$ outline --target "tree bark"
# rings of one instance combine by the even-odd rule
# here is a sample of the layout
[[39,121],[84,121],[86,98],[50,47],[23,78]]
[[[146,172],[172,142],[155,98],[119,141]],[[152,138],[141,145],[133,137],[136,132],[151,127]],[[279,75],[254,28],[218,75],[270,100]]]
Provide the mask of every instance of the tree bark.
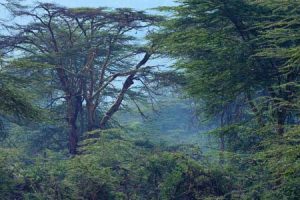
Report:
[[87,113],[87,119],[88,125],[87,130],[90,131],[94,130],[95,127],[96,129],[96,107],[94,103],[89,101],[88,100],[86,105]]
[[[105,114],[103,118],[101,120],[99,126],[100,129],[104,129],[106,126],[108,121],[110,120],[114,113],[118,111],[120,107],[126,93],[129,89],[134,83],[134,79],[137,72],[138,71],[131,72],[133,73],[129,75],[125,81],[119,94],[117,97],[116,101],[114,103],[110,108]],[[150,53],[146,53],[142,60],[135,66],[136,71],[137,70],[144,65],[148,61],[151,56],[151,54]]]
[[[225,143],[225,137],[224,132],[225,131],[221,130],[220,136],[219,140],[220,138],[220,155],[219,153],[220,158],[219,162],[222,166],[224,163],[224,159]],[[221,129],[223,129],[225,125],[225,123],[224,116],[226,111],[223,111],[221,115],[220,122]]]
[[100,129],[104,129],[107,123],[111,118],[114,113],[118,111],[121,104],[124,98],[125,93],[127,92],[130,87],[130,86],[134,84],[133,77],[134,79],[134,75],[130,75],[126,80],[123,86],[121,91],[118,96],[115,102],[111,107],[105,114],[100,123]]
[[82,102],[81,96],[72,96],[70,95],[67,99],[67,120],[69,131],[68,136],[68,140],[69,144],[68,145],[69,149],[69,153],[73,155],[77,153],[78,135],[77,128],[77,124],[76,124],[78,116]]

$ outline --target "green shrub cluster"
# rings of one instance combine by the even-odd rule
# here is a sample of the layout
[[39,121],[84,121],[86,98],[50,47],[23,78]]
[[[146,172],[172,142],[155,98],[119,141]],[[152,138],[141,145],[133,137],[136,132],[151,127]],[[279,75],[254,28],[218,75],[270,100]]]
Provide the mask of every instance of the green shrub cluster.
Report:
[[200,160],[196,160],[192,158],[186,153],[176,151],[176,150],[168,151],[159,146],[143,143],[126,136],[126,134],[118,129],[112,129],[104,131],[95,131],[90,133],[87,139],[82,142],[79,155],[70,158],[58,153],[47,151],[34,158],[25,157],[20,153],[16,154],[16,150],[11,149],[1,150],[1,178],[0,187],[1,199],[118,199],[184,199],[188,200],[193,199],[215,199],[223,196],[231,190],[231,180],[219,169],[202,165]]

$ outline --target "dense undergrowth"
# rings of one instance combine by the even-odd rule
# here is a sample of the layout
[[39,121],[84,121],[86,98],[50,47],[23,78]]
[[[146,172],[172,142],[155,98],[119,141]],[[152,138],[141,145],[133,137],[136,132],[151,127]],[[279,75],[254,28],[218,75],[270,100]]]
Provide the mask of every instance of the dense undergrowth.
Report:
[[231,191],[232,185],[230,176],[226,175],[223,170],[219,169],[208,163],[205,158],[192,148],[177,148],[171,147],[167,148],[153,144],[148,141],[136,140],[126,136],[124,132],[117,129],[90,132],[93,136],[100,135],[97,139],[90,138],[82,142],[79,155],[75,157],[71,158],[63,154],[46,151],[39,156],[32,158],[23,154],[20,149],[13,148],[7,149],[1,149],[1,180],[0,184],[1,192],[1,199],[122,199],[215,199],[223,196]]

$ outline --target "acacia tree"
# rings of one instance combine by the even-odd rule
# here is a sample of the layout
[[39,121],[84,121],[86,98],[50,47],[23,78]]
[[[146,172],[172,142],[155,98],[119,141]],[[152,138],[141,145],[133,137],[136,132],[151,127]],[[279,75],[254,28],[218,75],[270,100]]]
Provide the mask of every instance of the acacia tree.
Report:
[[[299,174],[297,170],[292,173],[294,177],[288,177],[286,172],[292,169],[293,163],[298,163],[297,152],[290,149],[299,149],[299,124],[299,21],[299,2],[290,0],[284,2],[268,0],[264,1],[244,0],[209,0],[205,1],[193,0],[182,0],[177,7],[161,8],[174,16],[162,24],[161,32],[153,37],[160,42],[162,51],[167,54],[178,59],[177,66],[184,70],[187,80],[186,90],[194,97],[200,100],[204,109],[200,110],[220,119],[220,129],[215,131],[220,134],[220,150],[226,150],[240,153],[244,153],[242,159],[251,160],[256,177],[258,171],[273,173],[272,175],[256,181],[247,182],[247,186],[262,182],[269,184],[264,188],[271,188],[275,191],[265,190],[269,193],[285,190],[295,194],[298,190],[294,175]],[[245,168],[236,163],[235,157],[228,156],[227,161],[233,166]],[[281,152],[293,152],[288,155]],[[259,151],[260,156],[253,155]],[[260,159],[261,155],[265,155],[264,159]],[[289,180],[294,184],[288,185]],[[295,142],[291,143],[291,137]],[[282,158],[282,164],[278,163]],[[261,165],[256,161],[262,161]]]
[[[33,105],[30,99],[26,93],[21,90],[26,90],[26,85],[24,80],[18,77],[13,74],[11,74],[7,71],[7,67],[10,63],[6,61],[7,56],[4,51],[0,51],[0,133],[5,135],[4,128],[4,121],[11,121],[16,123],[20,123],[22,119],[36,120],[40,119],[41,115],[40,116],[40,111],[37,106]],[[8,0],[0,3],[0,9],[3,9],[13,7],[19,7],[18,1]],[[5,20],[0,19],[0,30],[3,30],[5,26],[4,24]]]
[[[295,85],[298,79],[298,72],[296,67],[292,67],[297,59],[296,53],[288,55],[289,51],[296,51],[298,44],[296,35],[297,11],[288,5],[299,6],[294,2],[288,2],[284,8],[280,9],[277,3],[274,7],[270,1],[259,2],[251,1],[234,1],[213,0],[209,1],[183,0],[179,6],[170,8],[161,8],[173,13],[173,18],[163,23],[161,32],[153,37],[159,41],[162,50],[169,55],[178,58],[177,66],[185,70],[188,81],[187,89],[191,95],[200,99],[205,105],[206,111],[213,116],[218,116],[222,119],[225,113],[229,114],[226,124],[238,123],[242,121],[248,121],[251,115],[256,121],[257,128],[269,127],[276,130],[276,135],[283,135],[288,116],[296,114],[295,101],[297,92]],[[292,16],[285,15],[284,9],[291,10]],[[294,33],[295,36],[291,37],[287,33]],[[280,37],[285,33],[285,37]]]
[[[14,34],[2,36],[2,41],[3,47],[9,51],[16,52],[21,55],[19,60],[29,60],[35,62],[46,64],[48,67],[44,69],[52,76],[51,84],[54,84],[56,89],[55,93],[57,96],[53,99],[59,99],[63,98],[66,105],[66,119],[69,130],[69,150],[71,154],[75,154],[78,141],[78,131],[77,124],[79,112],[86,107],[88,126],[88,131],[97,128],[105,128],[112,116],[120,107],[126,93],[133,84],[134,79],[143,72],[149,71],[149,67],[143,67],[149,59],[153,52],[150,47],[146,48],[140,46],[132,35],[137,31],[142,30],[153,25],[159,19],[141,12],[135,11],[128,9],[121,9],[111,10],[104,8],[90,9],[84,8],[80,9],[70,9],[47,3],[40,3],[33,7],[11,9],[14,16],[27,18],[30,22],[26,24],[17,24],[6,28]],[[104,115],[98,121],[96,118],[96,112],[99,107],[103,110],[107,109]],[[142,55],[142,60],[138,60]]]

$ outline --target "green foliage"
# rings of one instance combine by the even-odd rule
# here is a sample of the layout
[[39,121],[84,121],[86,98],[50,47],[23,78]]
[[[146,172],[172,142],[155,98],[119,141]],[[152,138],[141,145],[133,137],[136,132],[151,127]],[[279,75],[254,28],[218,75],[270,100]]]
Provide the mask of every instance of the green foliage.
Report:
[[21,163],[18,156],[20,154],[19,150],[15,149],[6,149],[0,148],[0,199],[12,199],[17,198],[22,195],[20,190],[21,189],[17,187],[23,182],[23,180],[19,170],[20,168]]
[[[0,199],[161,199],[165,200],[232,199],[300,199],[300,187],[299,68],[300,60],[299,13],[300,5],[299,1],[213,0],[179,0],[176,7],[163,7],[158,9],[172,16],[161,22],[162,18],[129,9],[87,8],[66,9],[52,4],[40,4],[31,11],[21,7],[13,12],[18,16],[32,16],[36,22],[13,27],[20,30],[19,34],[12,36],[1,36],[1,46],[10,53],[11,48],[20,47],[24,53],[16,59],[1,60],[1,64],[8,62],[0,67],[0,132],[7,123],[10,135],[1,143],[0,154]],[[138,105],[137,88],[126,93],[133,101],[138,111],[145,117],[143,121],[128,113],[118,116],[117,120],[126,124],[126,129],[112,128],[92,131],[84,134],[87,125],[92,130],[101,116],[108,117],[119,109],[124,97],[119,91],[116,77],[123,75],[142,82],[148,91],[154,82],[169,88],[170,84],[183,85],[186,92],[197,101],[201,115],[212,121],[214,129],[208,133],[214,136],[213,145],[204,151],[203,143],[195,138],[195,134],[184,139],[178,136],[199,130],[189,129],[190,118],[186,117],[189,110],[185,104],[168,100],[161,106],[159,115],[144,115],[142,108],[148,113],[149,107]],[[160,53],[176,60],[174,71],[159,72],[146,67],[141,71],[130,71],[138,54],[153,51],[152,47],[141,47],[130,32],[152,26],[161,21],[159,31],[148,36]],[[34,126],[22,127],[7,122],[7,118],[18,123],[22,119],[36,120],[41,118],[41,112],[32,102],[47,107],[49,118]],[[65,110],[69,113],[65,116],[71,128],[70,145],[76,143],[72,152],[77,155],[69,156],[66,152],[66,127],[61,120]],[[120,103],[105,115],[105,109],[114,97]],[[80,141],[77,152],[77,125],[80,129]],[[29,85],[42,82],[43,86],[33,87]],[[85,116],[89,112],[93,115]],[[90,124],[86,124],[87,117]]]
[[[199,160],[195,160],[187,154],[184,154],[179,151],[168,151],[154,145],[150,147],[141,143],[136,144],[137,141],[131,139],[122,131],[118,129],[111,129],[111,130],[91,132],[89,138],[84,141],[81,145],[80,154],[72,158],[68,158],[62,154],[46,151],[42,154],[33,158],[23,157],[23,159],[15,155],[16,159],[8,156],[2,159],[5,163],[1,169],[6,173],[1,173],[1,181],[0,188],[13,198],[18,194],[20,198],[29,199],[167,199],[193,199],[216,198],[221,197],[230,191],[231,186],[230,181],[221,170],[213,168],[200,164]],[[14,161],[14,168],[7,170],[5,169]],[[0,154],[5,155],[5,151],[12,151],[8,149]],[[14,177],[18,175],[18,180]],[[4,199],[9,196],[5,195]]]
[[[152,173],[148,175],[148,182],[152,183],[152,188],[154,185],[153,191],[161,191],[161,196],[158,196],[155,198],[155,194],[152,194],[156,200],[160,198],[165,199],[198,199],[215,198],[223,196],[226,192],[230,191],[230,182],[219,170],[209,169],[203,166],[199,165],[199,163],[184,156],[180,153],[171,153],[162,152],[161,154],[155,155],[150,158],[149,163],[147,167],[148,171]],[[150,197],[151,193],[147,196]]]
[[243,0],[239,1],[231,0],[226,1],[218,0],[199,1],[195,0],[182,0],[177,7],[164,7],[159,10],[172,14],[172,17],[161,24],[161,30],[150,37],[160,45],[161,52],[178,60],[175,66],[183,71],[186,77],[186,91],[199,102],[201,111],[211,118],[220,120],[218,128],[211,132],[220,139],[220,164],[228,166],[231,172],[236,173],[236,185],[232,192],[237,198],[250,199],[299,199],[298,173],[299,163],[298,154],[299,146],[297,142],[299,135],[299,43],[299,13],[300,3],[296,1],[265,1]]
[[295,127],[287,132],[284,137],[284,139],[280,138],[273,138],[265,141],[263,144],[265,150],[258,152],[256,158],[261,165],[267,175],[268,174],[270,176],[266,176],[264,180],[260,180],[263,193],[262,197],[266,199],[298,199],[300,195],[299,191],[300,185],[300,156],[299,152],[300,148],[299,127]]
[[25,122],[41,121],[44,117],[44,113],[33,101],[34,97],[33,91],[29,92],[26,87],[25,81],[17,75],[12,75],[5,70],[7,66],[0,66],[0,126],[0,136],[2,140],[7,137],[9,130],[6,129],[6,126],[11,122],[22,124]]
[[39,112],[37,108],[32,105],[29,101],[30,100],[26,100],[26,96],[20,91],[14,87],[1,84],[0,93],[0,100],[1,104],[0,105],[0,114],[3,115],[15,115],[20,118],[24,117],[30,119],[37,119],[39,115]]

